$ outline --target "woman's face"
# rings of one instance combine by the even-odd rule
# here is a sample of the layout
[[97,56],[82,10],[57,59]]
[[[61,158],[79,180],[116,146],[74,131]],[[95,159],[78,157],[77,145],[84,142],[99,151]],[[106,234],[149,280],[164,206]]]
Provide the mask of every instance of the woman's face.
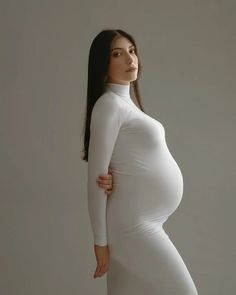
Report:
[[[107,82],[121,84],[129,84],[137,79],[138,67],[138,58],[136,55],[134,46],[127,38],[123,37],[113,39],[111,46],[111,50],[110,61],[108,71],[108,77]],[[131,66],[137,68],[133,71],[127,71]]]

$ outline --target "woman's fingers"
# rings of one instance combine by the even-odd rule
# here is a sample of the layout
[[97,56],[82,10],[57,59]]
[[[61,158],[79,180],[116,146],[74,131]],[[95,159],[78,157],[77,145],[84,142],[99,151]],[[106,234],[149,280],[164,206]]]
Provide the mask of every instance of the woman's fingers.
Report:
[[100,277],[105,273],[108,271],[109,261],[109,249],[108,245],[104,246],[100,246],[95,244],[94,246],[95,254],[97,262],[97,266],[94,274],[94,278],[99,277]]
[[101,175],[96,179],[99,180],[104,183],[107,184],[111,184],[112,182],[112,175],[108,174],[104,175]]
[[101,276],[100,275],[101,270],[101,266],[97,266],[97,267],[94,274],[94,278]]
[[99,186],[100,187],[105,189],[105,192],[110,194],[112,189],[112,175],[106,174],[107,175],[102,175],[97,178],[97,183]]
[[112,191],[112,171],[109,167],[108,169],[108,174],[102,175],[99,176],[96,181],[99,187],[100,187],[104,189],[106,194],[109,196],[111,195]]
[[97,266],[97,267],[94,274],[94,278],[99,277],[100,277],[105,274],[108,270],[108,266],[107,264],[103,264],[105,265]]
[[112,190],[112,184],[105,184],[102,182],[97,181],[98,186],[104,189],[105,190]]
[[103,188],[106,189],[111,189],[112,187],[112,183],[104,180],[97,180],[98,185]]

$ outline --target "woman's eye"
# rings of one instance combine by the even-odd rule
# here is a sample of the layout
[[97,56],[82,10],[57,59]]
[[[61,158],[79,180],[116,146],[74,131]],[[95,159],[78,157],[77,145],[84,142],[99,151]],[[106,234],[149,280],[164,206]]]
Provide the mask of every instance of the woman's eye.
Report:
[[[119,55],[121,53],[117,52],[112,55],[115,57]],[[136,54],[135,49],[133,49],[129,50],[135,54],[135,52]]]
[[117,52],[118,53],[114,53],[113,56],[118,56],[118,54],[121,54]]

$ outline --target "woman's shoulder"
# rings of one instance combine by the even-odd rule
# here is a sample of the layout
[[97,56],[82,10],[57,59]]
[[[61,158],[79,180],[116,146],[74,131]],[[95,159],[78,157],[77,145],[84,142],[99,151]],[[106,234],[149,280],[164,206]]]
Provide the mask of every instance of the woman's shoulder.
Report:
[[107,91],[108,92],[105,92],[99,97],[94,106],[94,111],[100,111],[105,112],[110,111],[115,112],[119,112],[121,108],[121,104],[118,96],[112,93]]
[[107,91],[100,96],[94,105],[92,112],[92,118],[94,122],[98,122],[101,120],[109,120],[111,119],[116,120],[122,125],[128,120],[129,116],[129,112],[128,110],[124,105],[121,98],[115,94],[111,92]]
[[98,99],[96,103],[99,104],[107,104],[112,106],[113,105],[118,105],[120,100],[119,101],[119,97],[114,93],[109,91],[107,91],[103,93]]

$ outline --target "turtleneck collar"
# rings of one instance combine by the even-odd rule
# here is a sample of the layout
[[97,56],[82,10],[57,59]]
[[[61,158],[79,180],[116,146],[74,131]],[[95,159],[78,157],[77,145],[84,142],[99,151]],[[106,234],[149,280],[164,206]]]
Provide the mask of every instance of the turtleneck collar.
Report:
[[123,84],[111,83],[107,83],[106,88],[107,89],[121,96],[130,96],[130,84]]
[[132,104],[133,105],[134,103],[130,96],[130,84],[123,84],[111,83],[107,83],[106,86],[106,90],[108,90],[116,94],[124,99],[128,102]]

